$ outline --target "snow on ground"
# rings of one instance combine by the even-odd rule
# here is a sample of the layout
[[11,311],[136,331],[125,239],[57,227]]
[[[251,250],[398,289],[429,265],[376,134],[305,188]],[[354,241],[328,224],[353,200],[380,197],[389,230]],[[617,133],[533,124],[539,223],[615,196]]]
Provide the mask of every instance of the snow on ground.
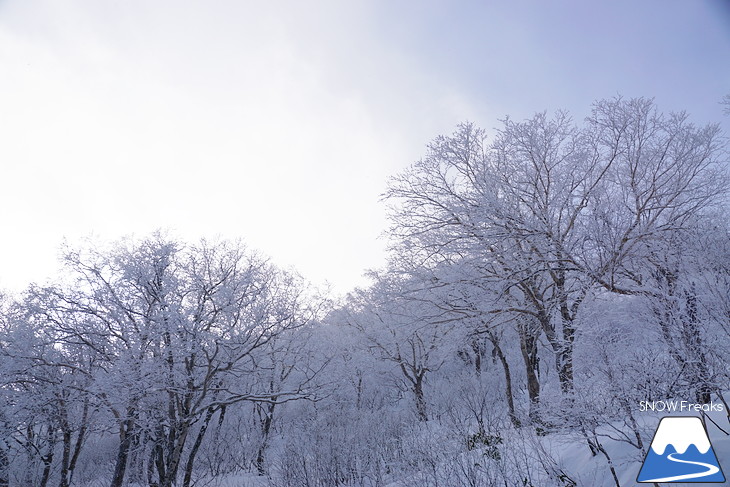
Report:
[[[555,441],[553,445],[563,467],[581,487],[615,487],[605,457],[600,454],[592,458],[583,438],[575,434],[571,442],[561,448]],[[601,439],[603,444],[613,462],[622,487],[642,486],[652,484],[637,484],[636,479],[644,458],[637,449],[627,443]],[[726,478],[730,472],[730,437],[710,421],[705,421],[711,443]],[[648,448],[655,430],[664,415],[653,413],[637,413],[637,419],[650,431],[649,436],[644,438],[646,448]],[[730,432],[730,428],[725,412],[714,412],[707,415],[725,430]],[[675,486],[730,485],[730,482],[709,484],[699,483],[680,483],[662,484]],[[698,416],[694,414],[682,414],[686,416]]]
[[[534,472],[545,472],[540,460],[548,454],[554,458],[557,471],[563,472],[580,487],[616,487],[604,455],[592,456],[584,438],[578,433],[554,433],[539,437],[531,434],[525,434],[525,430],[510,430],[502,432],[504,442],[499,447],[504,459],[516,452],[522,452],[529,460],[529,469]],[[635,483],[643,461],[641,452],[626,442],[617,441],[601,436],[601,442],[611,459],[622,487],[649,485]],[[197,479],[194,487],[290,487],[277,484],[275,480],[248,473],[215,478]],[[705,422],[714,451],[727,479],[730,472],[730,437],[709,420]],[[647,433],[644,437],[645,446],[648,448],[655,430],[664,414],[648,413],[636,413],[640,425]],[[721,427],[730,433],[727,417],[724,412],[714,412],[707,414]],[[443,427],[433,422],[423,431],[423,435],[447,435]],[[412,487],[414,478],[390,482],[384,487]],[[688,487],[706,485],[730,485],[730,482],[709,484],[697,483],[674,483],[661,485],[683,486]],[[107,478],[98,480],[83,487],[101,487],[108,484]],[[608,428],[598,429],[599,434],[616,433]],[[555,480],[549,485],[571,485]],[[481,455],[473,455],[466,460],[479,459]],[[520,482],[516,472],[514,482]],[[474,453],[462,453],[465,457]],[[394,478],[398,478],[398,473],[394,471]],[[532,484],[537,487],[549,486]]]

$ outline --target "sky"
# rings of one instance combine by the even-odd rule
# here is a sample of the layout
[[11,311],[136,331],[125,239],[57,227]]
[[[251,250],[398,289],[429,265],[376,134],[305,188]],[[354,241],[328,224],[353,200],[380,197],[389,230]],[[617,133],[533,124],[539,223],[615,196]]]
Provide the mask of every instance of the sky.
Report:
[[276,2],[159,0],[0,0],[0,206],[3,218],[0,245],[0,288],[17,292],[32,282],[45,282],[56,274],[60,243],[90,237],[108,241],[127,235],[143,236],[160,228],[187,242],[202,237],[240,238],[284,268],[293,268],[318,286],[327,281],[337,294],[365,284],[364,270],[385,265],[386,207],[380,199],[389,178],[422,156],[429,139],[452,132],[458,123],[469,119],[490,131],[506,116],[519,120],[543,110],[568,109],[579,122],[595,100],[621,95],[654,97],[660,110],[687,110],[696,123],[718,122],[730,134],[730,120],[718,102],[730,91],[730,4],[724,1],[630,0],[587,2],[581,0],[529,1],[463,1],[321,0]]

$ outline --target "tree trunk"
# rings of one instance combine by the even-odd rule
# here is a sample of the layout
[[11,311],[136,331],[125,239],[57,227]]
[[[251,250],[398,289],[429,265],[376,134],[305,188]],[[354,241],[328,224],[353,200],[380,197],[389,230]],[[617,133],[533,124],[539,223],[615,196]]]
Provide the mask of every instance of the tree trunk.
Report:
[[10,463],[5,444],[0,447],[0,487],[9,487],[9,469]]
[[573,379],[572,350],[575,330],[571,328],[571,325],[564,320],[562,332],[563,336],[562,340],[558,335],[554,327],[550,316],[544,308],[536,301],[532,301],[537,307],[537,318],[555,356],[555,366],[563,393],[569,392],[573,390]]
[[414,395],[415,403],[419,421],[428,421],[427,408],[423,390],[423,383],[425,375],[428,369],[411,365],[407,367],[405,363],[401,361],[400,366],[401,370],[406,378],[412,385],[411,389]]
[[594,432],[594,439],[593,443],[597,449],[601,452],[606,459],[613,478],[614,482],[617,487],[621,487],[613,462],[611,458],[608,453],[600,442]]
[[477,376],[481,376],[482,366],[482,358],[485,352],[483,343],[480,338],[475,338],[471,340],[471,347],[474,352],[475,356],[474,365]]
[[88,418],[89,404],[88,397],[85,397],[83,405],[81,424],[76,440],[68,468],[68,485],[71,485],[75,469],[85,437],[88,426],[87,422]]
[[133,417],[134,411],[132,410],[129,418],[123,420],[120,426],[120,440],[114,472],[110,487],[122,487],[124,480],[131,442],[132,438],[132,434],[135,427],[135,421]]
[[710,403],[711,399],[712,388],[710,384],[710,372],[708,368],[699,323],[699,318],[697,314],[697,300],[693,285],[690,291],[685,292],[686,310],[686,319],[682,324],[683,340],[691,358],[694,383],[696,384],[695,397],[698,403],[702,404],[706,404]]
[[151,449],[149,458],[147,464],[147,479],[149,487],[159,487],[159,482],[154,479],[155,473],[155,468],[164,470],[164,466],[161,462],[161,458],[158,462],[159,454],[159,447],[156,443]]
[[144,452],[142,446],[144,443],[144,432],[138,427],[134,432],[130,444],[130,451],[127,469],[127,474],[129,483],[134,484],[142,483],[144,478]]
[[46,455],[42,456],[42,461],[44,466],[42,476],[40,483],[40,487],[46,487],[48,483],[50,476],[50,472],[54,455],[55,446],[56,442],[56,432],[55,428],[49,425],[48,430],[48,449]]
[[561,289],[564,284],[564,279],[560,279],[558,282],[561,287],[560,293],[564,295],[561,299],[560,310],[562,325],[562,340],[559,357],[560,363],[559,377],[563,394],[569,394],[573,392],[574,388],[573,361],[573,355],[575,336],[576,331],[574,319],[576,313],[570,313],[565,295],[565,291]]
[[177,426],[175,431],[173,433],[174,439],[169,446],[173,447],[168,452],[164,477],[161,478],[160,487],[173,487],[175,483],[178,471],[181,461],[182,453],[190,427],[188,423],[184,423]]
[[501,363],[503,368],[505,379],[505,392],[508,408],[508,415],[510,420],[515,427],[520,427],[521,423],[516,413],[513,396],[511,374],[509,364],[499,344],[498,337],[488,330],[487,335],[494,348],[494,351]]
[[569,304],[568,292],[566,289],[566,271],[562,264],[563,258],[562,254],[558,254],[558,260],[561,262],[553,275],[553,280],[555,284],[558,297],[559,308],[562,324],[562,338],[559,349],[559,368],[558,373],[562,392],[567,395],[572,394],[574,390],[573,357],[574,345],[576,330],[576,325],[575,320],[578,309],[585,296],[587,289],[573,297],[573,301]]
[[[711,383],[711,374],[707,364],[699,323],[697,300],[693,284],[681,294],[678,290],[678,272],[660,265],[654,273],[660,287],[667,297],[661,300],[652,310],[657,318],[662,335],[669,350],[669,354],[682,369],[687,371],[689,380],[694,386],[695,399],[698,403],[705,404],[710,403],[713,390]],[[683,298],[685,303],[684,311],[680,312],[678,301]],[[673,331],[673,327],[679,332]]]
[[257,452],[256,465],[259,475],[265,475],[264,461],[265,461],[264,456],[273,419],[273,415],[276,404],[267,404],[262,423],[261,421],[262,433],[262,437],[261,444]]
[[539,409],[540,393],[539,370],[539,359],[537,351],[537,335],[539,332],[539,328],[530,327],[530,323],[521,322],[518,327],[521,353],[523,358],[527,380],[527,386],[529,402],[529,417],[534,422],[539,422]]
[[569,325],[564,325],[564,332],[565,338],[559,353],[559,361],[560,367],[558,372],[561,389],[564,394],[569,394],[573,392],[574,388],[573,363],[573,343],[575,330]]
[[69,475],[69,467],[71,455],[71,440],[72,442],[70,426],[64,422],[62,429],[62,441],[63,445],[61,467],[61,472],[59,484],[59,487],[68,487],[69,483],[68,479]]
[[417,375],[413,386],[413,390],[415,397],[416,405],[419,421],[428,421],[427,407],[423,391],[423,379],[426,371],[422,371]]
[[356,408],[358,411],[362,409],[363,381],[363,374],[361,371],[357,371],[357,378],[358,376],[356,387]]
[[206,415],[189,454],[184,469],[184,474],[183,487],[189,487],[191,481],[194,462],[196,456],[215,410],[211,406],[206,410]]

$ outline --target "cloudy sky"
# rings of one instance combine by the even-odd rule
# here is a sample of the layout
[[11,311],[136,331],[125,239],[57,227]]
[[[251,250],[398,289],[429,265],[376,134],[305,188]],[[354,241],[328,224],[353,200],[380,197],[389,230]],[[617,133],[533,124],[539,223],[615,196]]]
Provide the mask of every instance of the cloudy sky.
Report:
[[380,198],[388,177],[420,157],[428,140],[467,119],[492,129],[505,114],[520,120],[538,111],[566,108],[581,120],[594,100],[617,95],[654,97],[662,110],[686,109],[698,123],[719,122],[729,131],[730,121],[718,103],[730,90],[730,9],[725,1],[631,0],[588,2],[581,0],[529,1],[278,1],[0,0],[0,207],[3,215],[0,245],[0,287],[16,290],[54,274],[59,243],[91,235],[107,239],[165,228],[183,240],[204,236],[241,237],[283,266],[292,266],[317,284],[327,280],[341,293],[363,282],[362,270],[383,265],[385,214]]

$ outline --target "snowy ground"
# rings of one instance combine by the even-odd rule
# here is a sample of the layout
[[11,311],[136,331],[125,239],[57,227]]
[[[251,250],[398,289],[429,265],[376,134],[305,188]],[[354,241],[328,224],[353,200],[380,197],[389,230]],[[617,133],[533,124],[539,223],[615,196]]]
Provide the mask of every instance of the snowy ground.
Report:
[[[581,486],[591,487],[611,487],[616,485],[610,475],[606,458],[599,454],[593,458],[581,437],[577,436],[573,438],[551,438],[552,450],[559,458],[564,470]],[[626,443],[603,439],[602,442],[613,462],[622,487],[649,485],[651,484],[637,484],[636,479],[644,458],[637,459],[637,450]],[[730,437],[709,421],[705,421],[707,430],[715,453],[727,479],[730,472]],[[663,415],[651,413],[637,413],[639,422],[651,430],[655,429]],[[724,412],[718,413],[708,413],[711,418],[726,431],[730,431],[730,427]],[[661,485],[691,486],[708,485],[730,485],[730,482],[708,484],[700,483],[674,483]],[[646,441],[647,445],[651,440],[650,436]]]
[[[533,435],[527,437],[517,431],[504,432],[504,443],[498,447],[504,456],[509,455],[508,450],[528,452],[533,461],[535,473],[542,470],[537,449],[541,448],[556,460],[556,467],[576,482],[579,487],[615,487],[615,483],[610,473],[606,457],[600,454],[592,456],[583,437],[578,434],[551,434],[537,438]],[[637,449],[625,442],[616,441],[603,437],[601,442],[611,458],[622,487],[649,485],[635,483],[643,460],[642,456]],[[238,474],[225,477],[198,479],[194,487],[282,487],[275,480],[251,474]],[[721,467],[727,479],[730,472],[730,436],[722,431],[710,421],[705,421],[709,436]],[[651,436],[663,415],[655,413],[637,413],[637,418],[650,434],[645,440],[647,448],[651,440]],[[724,412],[709,413],[711,418],[726,431],[730,431],[727,419]],[[730,485],[730,482],[720,483],[674,483],[661,485],[691,486],[712,485]],[[412,487],[413,479],[406,481],[401,480],[388,483],[385,487]],[[83,487],[103,487],[108,484],[108,479],[100,479]],[[444,434],[436,423],[431,423],[428,434]],[[519,485],[520,480],[515,477],[515,485]],[[609,433],[607,428],[598,433]]]

